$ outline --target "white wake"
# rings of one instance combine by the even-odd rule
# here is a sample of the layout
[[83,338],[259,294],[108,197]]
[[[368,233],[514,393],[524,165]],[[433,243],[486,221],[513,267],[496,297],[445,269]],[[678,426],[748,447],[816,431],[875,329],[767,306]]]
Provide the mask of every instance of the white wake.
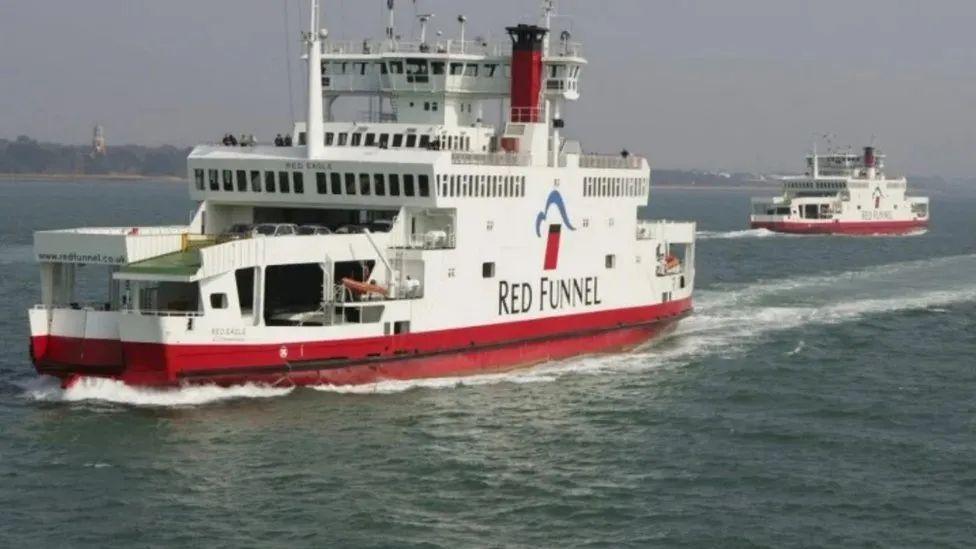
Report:
[[26,396],[37,401],[72,402],[97,401],[141,407],[177,407],[196,406],[237,399],[273,398],[289,394],[294,388],[278,388],[251,384],[228,387],[221,387],[213,385],[188,386],[170,389],[156,389],[133,387],[116,380],[100,378],[83,378],[68,389],[62,389],[58,380],[51,378],[40,378],[24,387]]
[[698,231],[697,236],[698,240],[723,240],[732,239],[755,238],[764,238],[780,236],[793,236],[781,233],[777,233],[768,229],[761,228],[759,229],[750,229],[730,231]]

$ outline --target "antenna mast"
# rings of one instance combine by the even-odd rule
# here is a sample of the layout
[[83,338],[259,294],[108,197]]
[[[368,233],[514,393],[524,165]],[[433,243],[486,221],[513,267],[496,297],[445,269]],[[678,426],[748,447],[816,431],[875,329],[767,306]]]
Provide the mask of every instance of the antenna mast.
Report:
[[322,53],[321,42],[327,35],[325,30],[319,28],[320,12],[319,0],[310,0],[310,28],[305,38],[307,48],[308,70],[308,96],[306,130],[307,158],[312,159],[321,157],[324,152],[324,129],[322,83]]
[[[552,27],[552,19],[555,8],[555,0],[541,0],[542,10],[541,26],[546,29],[551,31]],[[549,32],[544,36],[543,51],[544,56],[549,56],[550,35],[553,33]]]

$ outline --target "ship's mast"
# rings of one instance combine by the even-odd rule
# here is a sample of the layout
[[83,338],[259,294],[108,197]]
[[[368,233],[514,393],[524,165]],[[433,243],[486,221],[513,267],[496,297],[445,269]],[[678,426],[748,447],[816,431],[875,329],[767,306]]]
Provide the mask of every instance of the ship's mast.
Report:
[[326,35],[326,31],[319,28],[320,14],[319,0],[310,0],[310,29],[305,39],[307,48],[308,68],[308,95],[306,131],[307,158],[312,159],[321,157],[324,152],[324,129],[322,83],[322,55],[321,40]]
[[386,37],[392,45],[394,40],[395,28],[395,9],[394,0],[387,0],[388,18],[388,22],[386,30]]
[[540,23],[542,27],[550,31],[544,38],[543,47],[543,56],[549,56],[550,37],[552,28],[552,19],[555,8],[555,0],[542,0],[542,17]]

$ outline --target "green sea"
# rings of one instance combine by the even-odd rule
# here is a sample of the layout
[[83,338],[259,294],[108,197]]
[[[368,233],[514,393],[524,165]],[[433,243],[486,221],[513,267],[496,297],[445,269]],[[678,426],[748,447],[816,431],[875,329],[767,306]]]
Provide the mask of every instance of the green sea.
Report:
[[894,238],[784,236],[746,229],[751,191],[654,188],[648,216],[699,221],[697,310],[666,338],[627,354],[590,356],[506,374],[415,382],[393,382],[351,389],[193,388],[163,392],[135,389],[107,381],[84,383],[67,391],[34,373],[29,361],[26,310],[38,300],[39,275],[30,249],[34,229],[185,222],[192,208],[183,185],[174,183],[0,181],[0,346],[0,547],[607,547],[974,547],[976,538],[976,191],[964,189],[932,191],[933,226],[925,235]]

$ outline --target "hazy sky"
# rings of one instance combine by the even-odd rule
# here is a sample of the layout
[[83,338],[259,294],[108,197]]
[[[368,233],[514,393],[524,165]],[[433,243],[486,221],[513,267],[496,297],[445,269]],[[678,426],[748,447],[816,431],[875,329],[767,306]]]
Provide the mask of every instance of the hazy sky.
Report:
[[[656,167],[775,171],[799,169],[815,134],[834,133],[838,144],[861,145],[875,136],[895,170],[916,174],[976,176],[976,0],[561,0],[560,11],[572,18],[557,20],[557,27],[571,26],[576,38],[584,41],[590,64],[584,76],[582,101],[567,111],[568,132],[592,151],[616,152],[624,147],[648,155]],[[304,113],[302,64],[298,59],[299,10],[307,9],[300,0],[0,0],[0,137],[26,134],[56,142],[88,142],[94,122],[104,124],[109,142],[193,144],[218,137],[226,131],[254,133],[263,138],[290,127],[284,10],[288,6],[296,115]],[[528,19],[538,11],[535,0],[418,0],[419,10],[437,13],[434,26],[453,36],[457,31],[456,16],[462,12],[469,16],[469,34],[503,38],[503,26]],[[354,39],[382,35],[384,0],[324,0],[328,26],[334,36]],[[415,30],[413,0],[400,0],[399,33],[408,35]]]

